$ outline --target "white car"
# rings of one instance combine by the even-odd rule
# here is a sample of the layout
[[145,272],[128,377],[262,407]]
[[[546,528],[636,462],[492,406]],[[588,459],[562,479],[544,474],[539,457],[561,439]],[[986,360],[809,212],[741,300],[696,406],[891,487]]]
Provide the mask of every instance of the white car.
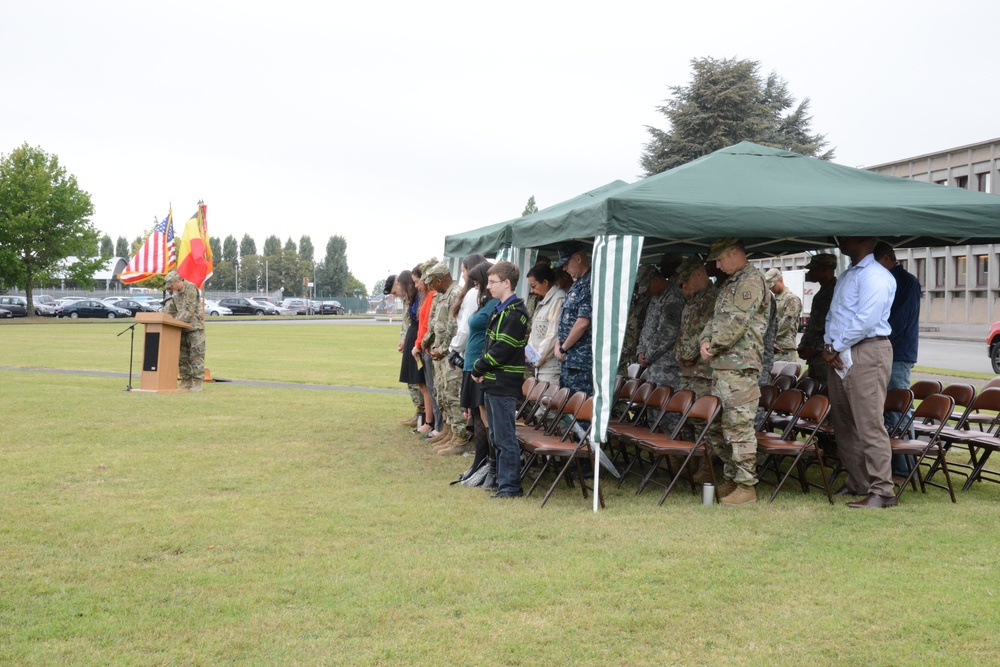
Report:
[[232,311],[228,308],[224,306],[220,306],[216,301],[205,299],[205,314],[209,316],[228,316],[232,315]]

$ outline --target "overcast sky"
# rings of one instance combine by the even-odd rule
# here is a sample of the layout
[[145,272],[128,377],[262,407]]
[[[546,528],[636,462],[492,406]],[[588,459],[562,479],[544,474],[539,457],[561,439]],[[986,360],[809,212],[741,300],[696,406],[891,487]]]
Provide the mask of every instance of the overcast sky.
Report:
[[826,133],[841,165],[872,165],[1000,136],[996,60],[1000,2],[954,4],[928,0],[821,3],[788,2],[523,2],[485,3],[440,1],[347,3],[177,0],[167,3],[60,0],[6,0],[0,8],[0,154],[27,142],[56,155],[94,200],[94,225],[103,233],[133,241],[173,204],[175,220],[182,224],[205,199],[212,236],[251,234],[260,250],[266,236],[311,237],[320,260],[333,233],[347,238],[350,270],[366,284],[441,253],[445,236],[518,216],[531,194],[542,209],[616,179],[637,180],[647,124],[667,128],[655,107],[668,97],[668,86],[688,84],[692,57],[749,58],[785,78],[795,99],[811,98],[814,130]]

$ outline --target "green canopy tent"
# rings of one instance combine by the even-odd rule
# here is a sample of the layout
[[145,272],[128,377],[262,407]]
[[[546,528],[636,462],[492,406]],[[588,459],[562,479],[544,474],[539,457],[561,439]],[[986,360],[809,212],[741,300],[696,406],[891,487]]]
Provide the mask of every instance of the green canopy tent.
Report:
[[516,263],[521,273],[522,279],[518,286],[518,294],[523,298],[527,293],[527,282],[523,277],[535,263],[538,254],[537,249],[523,246],[514,246],[511,242],[511,231],[514,224],[531,224],[534,220],[556,215],[589,205],[628,184],[624,181],[617,180],[536,212],[513,220],[494,224],[463,233],[447,236],[445,240],[445,254],[454,275],[458,275],[460,259],[474,253],[495,257],[497,261],[504,260]]
[[[589,204],[513,222],[510,241],[516,248],[553,248],[568,240],[594,240],[592,272],[594,308],[593,333],[595,393],[594,439],[600,445],[605,439],[618,360],[637,266],[642,256],[651,257],[663,252],[704,253],[717,236],[741,236],[752,254],[776,255],[833,246],[832,236],[872,235],[882,237],[898,246],[913,247],[1000,242],[1000,197],[886,176],[744,141],[639,182],[611,190]],[[595,469],[595,512],[600,473]]]

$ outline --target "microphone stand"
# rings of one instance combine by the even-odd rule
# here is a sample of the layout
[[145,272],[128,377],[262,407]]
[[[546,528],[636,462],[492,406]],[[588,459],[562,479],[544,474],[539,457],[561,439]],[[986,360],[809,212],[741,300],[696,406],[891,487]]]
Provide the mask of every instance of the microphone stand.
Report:
[[133,366],[134,346],[134,330],[138,323],[137,321],[115,336],[119,337],[127,331],[131,331],[130,346],[130,358],[129,369],[128,384],[125,390],[128,392],[133,390],[131,383]]

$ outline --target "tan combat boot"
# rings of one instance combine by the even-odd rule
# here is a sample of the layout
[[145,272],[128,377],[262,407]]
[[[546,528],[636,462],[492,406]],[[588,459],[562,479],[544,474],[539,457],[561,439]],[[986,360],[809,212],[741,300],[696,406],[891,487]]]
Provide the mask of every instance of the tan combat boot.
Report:
[[712,479],[709,462],[707,458],[703,457],[700,460],[700,467],[694,474],[691,481],[695,484],[707,484],[712,483]]
[[455,434],[452,432],[445,438],[437,442],[432,445],[432,450],[436,453],[440,450],[448,448],[452,446],[454,442],[455,438]]
[[190,384],[189,391],[194,392],[202,392],[202,380],[193,380]]
[[400,425],[408,427],[416,427],[418,420],[416,413],[414,416],[407,420],[400,421]]
[[435,454],[441,456],[455,456],[464,454],[472,450],[472,442],[457,436],[449,441],[449,446],[435,449]]
[[721,500],[735,491],[738,485],[734,481],[730,480],[726,480],[718,486],[717,491],[718,496]]
[[450,425],[446,425],[439,434],[427,440],[428,443],[431,444],[437,443],[445,440],[451,437],[452,433]]
[[754,503],[757,501],[755,487],[741,484],[737,484],[737,488],[733,492],[721,499],[721,504],[728,506],[736,506]]

